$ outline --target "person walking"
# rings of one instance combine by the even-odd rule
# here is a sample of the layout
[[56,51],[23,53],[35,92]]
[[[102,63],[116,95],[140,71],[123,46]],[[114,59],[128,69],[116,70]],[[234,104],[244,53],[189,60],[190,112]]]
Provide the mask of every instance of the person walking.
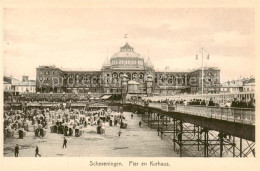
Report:
[[19,148],[18,144],[16,144],[15,151],[15,157],[18,157],[19,153]]
[[64,136],[63,147],[64,148],[66,148],[67,140]]
[[120,137],[122,133],[121,130],[119,130],[118,135]]
[[131,114],[131,119],[133,119],[133,114]]
[[35,153],[35,157],[40,156],[41,157],[40,153],[39,155],[39,150],[38,146],[36,146]]

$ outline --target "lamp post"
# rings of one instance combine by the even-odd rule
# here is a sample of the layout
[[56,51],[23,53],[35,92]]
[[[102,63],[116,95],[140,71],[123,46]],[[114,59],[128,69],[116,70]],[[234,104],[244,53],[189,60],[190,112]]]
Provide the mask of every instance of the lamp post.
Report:
[[[202,91],[201,93],[203,96],[204,92],[204,54],[207,53],[207,58],[209,61],[209,53],[202,47],[200,51],[198,52],[201,56],[201,62],[202,72],[201,76],[202,84]],[[200,55],[196,54],[196,59],[197,61],[199,57],[198,56]]]

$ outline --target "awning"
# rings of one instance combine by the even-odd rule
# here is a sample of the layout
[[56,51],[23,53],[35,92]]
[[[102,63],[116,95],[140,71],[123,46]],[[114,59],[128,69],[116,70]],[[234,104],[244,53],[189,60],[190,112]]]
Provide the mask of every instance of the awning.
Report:
[[100,99],[107,99],[111,97],[111,95],[105,95]]
[[51,103],[42,103],[41,106],[44,107],[52,107],[54,105]]
[[128,80],[128,85],[139,85],[139,83],[135,81],[131,80],[129,82]]
[[42,105],[38,103],[28,103],[27,106],[37,106],[37,107]]
[[72,102],[71,107],[85,107],[87,105],[83,103],[73,103]]
[[105,108],[109,106],[105,104],[96,103],[94,104],[90,104],[89,107],[92,108],[96,108],[94,107],[101,108]]

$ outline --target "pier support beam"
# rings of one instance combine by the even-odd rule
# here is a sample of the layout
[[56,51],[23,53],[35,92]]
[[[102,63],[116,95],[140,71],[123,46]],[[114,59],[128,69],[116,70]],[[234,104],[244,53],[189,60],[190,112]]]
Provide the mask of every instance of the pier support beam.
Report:
[[242,138],[240,138],[240,157],[242,157],[243,150],[242,147],[242,141],[243,143]]
[[150,127],[150,113],[148,111],[148,127]]
[[182,119],[180,122],[180,133],[178,135],[179,144],[180,148],[180,157],[182,157],[182,152],[183,148],[182,150],[183,147],[182,140],[183,126]]
[[176,149],[176,119],[173,119],[173,146],[175,152]]
[[220,157],[223,157],[223,133],[219,133],[220,143]]
[[160,129],[159,131],[160,127],[160,122],[159,124],[160,120],[160,116],[161,115],[157,114],[158,122],[157,128],[158,134],[159,137],[160,133]]
[[233,151],[233,157],[237,156],[235,154],[236,145],[235,140],[235,136],[233,136],[233,145],[232,143]]

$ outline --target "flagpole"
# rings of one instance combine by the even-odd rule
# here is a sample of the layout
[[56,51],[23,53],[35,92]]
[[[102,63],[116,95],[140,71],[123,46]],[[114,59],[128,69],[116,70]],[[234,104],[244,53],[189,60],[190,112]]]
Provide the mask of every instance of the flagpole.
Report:
[[124,38],[126,39],[126,43],[128,43],[127,34],[125,34]]

